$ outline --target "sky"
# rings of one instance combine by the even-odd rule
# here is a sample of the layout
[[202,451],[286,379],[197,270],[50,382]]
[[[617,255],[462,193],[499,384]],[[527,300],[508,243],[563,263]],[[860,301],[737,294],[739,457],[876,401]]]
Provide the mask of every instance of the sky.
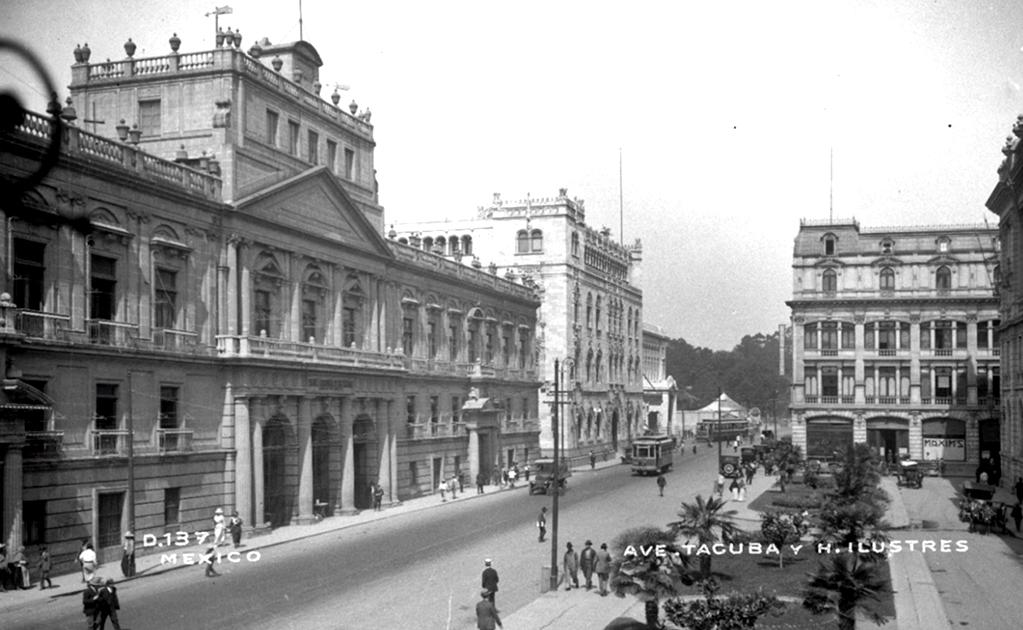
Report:
[[[168,54],[172,32],[182,38],[181,53],[213,49],[214,6],[230,5],[234,13],[220,16],[220,25],[242,31],[244,50],[263,36],[278,44],[303,38],[319,50],[325,99],[337,83],[345,87],[342,104],[352,100],[374,112],[375,162],[386,223],[470,218],[498,192],[506,199],[555,196],[560,188],[585,201],[588,225],[611,227],[614,238],[643,241],[644,320],[693,345],[728,351],[746,334],[771,333],[790,319],[793,244],[801,219],[856,218],[862,227],[998,223],[983,205],[996,182],[1001,147],[1023,105],[1023,4],[1015,0],[669,1],[613,2],[529,0],[508,3],[473,1],[195,0],[3,0],[0,4],[0,36],[28,44],[51,74],[62,99],[66,96],[75,45],[88,42],[94,60],[124,58],[123,44],[130,36],[138,46],[135,58]],[[0,91],[15,91],[31,109],[42,111],[45,92],[28,65],[0,48]]]

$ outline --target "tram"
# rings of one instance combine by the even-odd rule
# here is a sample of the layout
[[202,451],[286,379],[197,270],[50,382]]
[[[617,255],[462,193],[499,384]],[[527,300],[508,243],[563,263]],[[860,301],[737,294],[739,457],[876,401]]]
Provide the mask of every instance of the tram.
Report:
[[735,419],[702,421],[697,425],[696,436],[697,440],[706,442],[727,441],[733,440],[738,436],[745,438],[749,436],[752,424],[746,419],[737,420]]
[[670,470],[673,466],[677,443],[675,437],[661,436],[650,436],[638,437],[632,442],[631,463],[632,472],[643,475],[650,474],[659,474]]

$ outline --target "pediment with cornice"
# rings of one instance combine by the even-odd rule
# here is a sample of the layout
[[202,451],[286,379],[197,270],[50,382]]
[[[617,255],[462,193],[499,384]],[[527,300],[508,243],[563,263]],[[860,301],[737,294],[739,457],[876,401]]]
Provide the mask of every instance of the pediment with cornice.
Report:
[[927,265],[934,265],[957,264],[961,261],[957,258],[947,253],[943,253],[933,257],[927,261]]
[[905,264],[902,260],[896,257],[888,255],[889,256],[882,256],[873,260],[870,264],[873,266],[899,266]]
[[835,258],[828,258],[821,259],[816,261],[813,266],[819,268],[842,268],[849,265],[843,261]]

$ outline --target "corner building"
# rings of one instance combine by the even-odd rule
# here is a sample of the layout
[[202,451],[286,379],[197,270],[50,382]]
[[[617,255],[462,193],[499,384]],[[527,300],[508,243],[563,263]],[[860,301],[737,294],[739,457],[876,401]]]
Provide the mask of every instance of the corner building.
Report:
[[793,381],[791,403],[793,441],[810,457],[832,457],[852,442],[867,443],[882,459],[944,460],[947,472],[972,475],[983,459],[997,467],[1000,455],[999,420],[999,314],[993,290],[998,264],[998,231],[984,226],[940,226],[862,228],[855,220],[803,221],[795,240],[793,270],[792,328],[793,332]]
[[[399,242],[457,260],[470,259],[473,265],[536,288],[542,301],[537,321],[536,352],[543,386],[539,390],[540,448],[551,455],[553,447],[554,360],[559,360],[562,409],[561,444],[566,457],[586,458],[589,452],[610,457],[627,450],[633,436],[642,435],[647,427],[648,404],[644,401],[642,299],[640,280],[642,249],[640,241],[626,245],[614,241],[608,228],[598,230],[586,225],[584,201],[569,197],[565,188],[554,197],[505,201],[496,193],[490,205],[479,208],[476,219],[457,221],[418,222],[392,226],[389,236]],[[486,329],[483,338],[497,337],[493,329]]]
[[[102,562],[117,560],[124,532],[133,527],[136,535],[208,529],[214,508],[237,509],[247,526],[258,529],[305,523],[370,507],[370,483],[381,483],[385,506],[434,490],[441,479],[492,471],[504,452],[525,458],[538,451],[537,367],[533,351],[538,299],[532,287],[384,238],[372,164],[372,130],[368,114],[342,110],[317,96],[319,57],[306,41],[274,47],[257,58],[236,48],[91,64],[84,58],[73,67],[74,106],[98,120],[96,133],[67,127],[56,167],[20,200],[3,200],[3,258],[0,348],[6,367],[0,418],[3,469],[1,533],[10,546],[48,544],[58,569],[71,567],[83,537],[95,540]],[[23,125],[3,139],[0,172],[17,180],[36,170],[55,132],[49,117],[31,114]],[[485,321],[505,332],[487,360],[474,360],[475,326]]]

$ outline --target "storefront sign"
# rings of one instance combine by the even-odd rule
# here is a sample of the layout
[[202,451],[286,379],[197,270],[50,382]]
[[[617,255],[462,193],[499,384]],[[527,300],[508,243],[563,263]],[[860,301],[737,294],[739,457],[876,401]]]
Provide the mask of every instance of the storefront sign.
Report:
[[941,458],[947,461],[963,461],[966,459],[965,450],[965,439],[961,438],[943,438],[923,437],[924,457],[925,460],[936,460]]

